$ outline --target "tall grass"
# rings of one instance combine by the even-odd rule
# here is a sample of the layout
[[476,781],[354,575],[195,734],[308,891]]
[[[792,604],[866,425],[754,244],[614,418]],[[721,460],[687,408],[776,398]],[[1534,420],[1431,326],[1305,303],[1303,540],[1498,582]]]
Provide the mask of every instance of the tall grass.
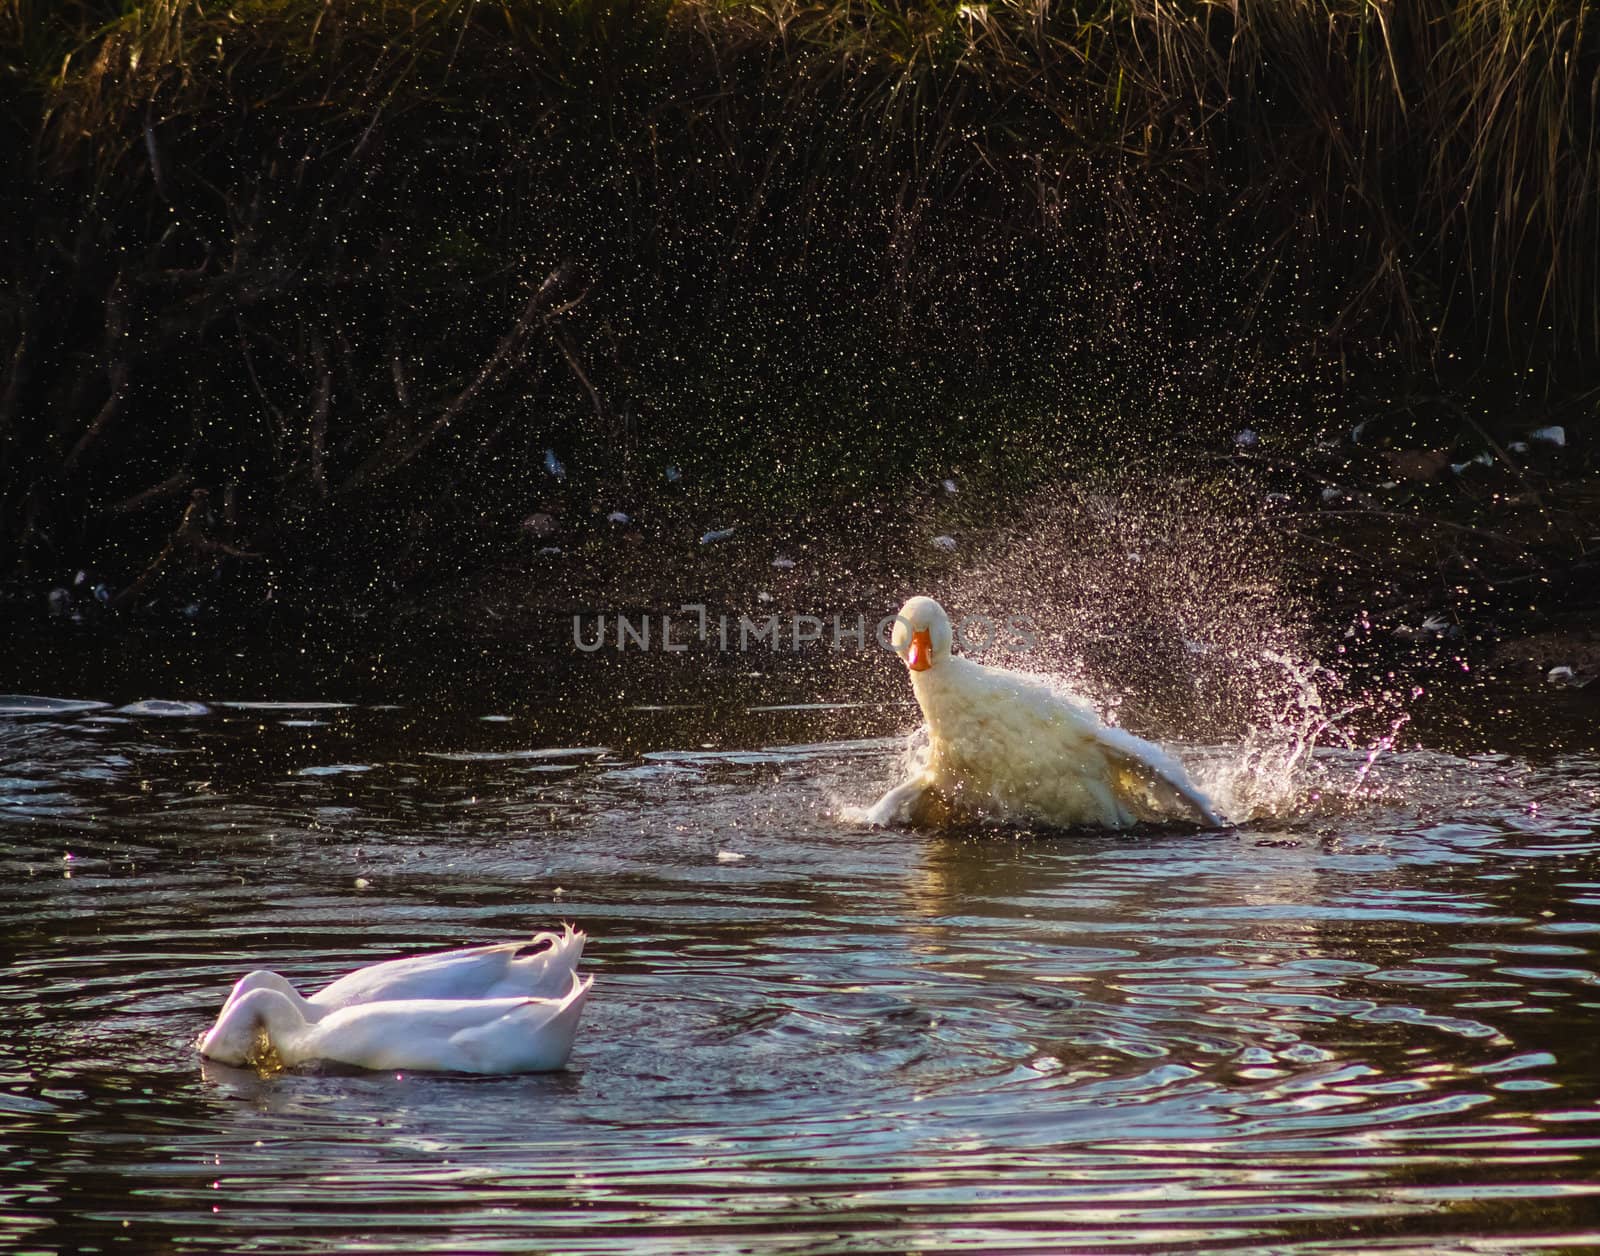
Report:
[[1420,369],[1456,357],[1558,365],[1565,384],[1587,384],[1599,359],[1595,116],[1600,66],[1593,19],[1581,0],[1122,0],[895,3],[882,0],[147,0],[0,0],[0,149],[16,173],[0,196],[9,249],[0,312],[0,435],[17,455],[0,468],[0,539],[32,570],[91,549],[141,591],[171,567],[244,566],[359,532],[387,559],[398,536],[487,537],[542,499],[537,468],[546,445],[561,447],[596,498],[635,495],[663,461],[689,462],[713,496],[808,501],[958,462],[1009,466],[1133,403],[1152,443],[1284,386],[1262,363],[1295,343],[1328,362],[1350,352],[1400,353]]

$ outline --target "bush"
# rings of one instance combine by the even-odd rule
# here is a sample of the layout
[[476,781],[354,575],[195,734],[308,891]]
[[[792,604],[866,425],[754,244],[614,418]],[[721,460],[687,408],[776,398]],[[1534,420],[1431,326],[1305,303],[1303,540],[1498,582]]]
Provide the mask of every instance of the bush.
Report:
[[556,447],[590,495],[638,498],[671,461],[711,500],[778,509],[882,488],[954,463],[1006,478],[1095,454],[1113,429],[1149,450],[1268,412],[1316,427],[1304,401],[1334,365],[1365,353],[1427,368],[1456,356],[1563,365],[1563,385],[1584,386],[1596,361],[1595,38],[1582,3],[1457,0],[1399,6],[1355,0],[939,4],[820,0],[814,3],[296,0],[63,5],[4,0],[5,223],[11,236],[0,342],[11,368],[0,396],[0,431],[16,454],[0,473],[0,534],[27,570],[95,556],[138,592],[172,567],[309,561],[382,567],[412,534],[452,563],[505,535],[543,495],[542,451]]

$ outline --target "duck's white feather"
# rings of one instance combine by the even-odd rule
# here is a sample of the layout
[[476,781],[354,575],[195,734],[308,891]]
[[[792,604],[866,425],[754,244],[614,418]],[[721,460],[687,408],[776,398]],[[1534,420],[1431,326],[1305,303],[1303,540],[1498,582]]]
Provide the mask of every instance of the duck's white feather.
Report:
[[950,654],[948,618],[932,599],[916,598],[899,612],[906,629],[896,633],[897,648],[906,655],[911,632],[921,629],[930,646],[918,656],[924,666],[909,673],[928,731],[928,761],[919,776],[885,795],[866,815],[875,822],[916,821],[930,813],[930,799],[937,796],[959,813],[996,815],[1060,826],[1089,825],[1121,829],[1140,822],[1186,820],[1214,826],[1223,823],[1203,793],[1194,786],[1179,763],[1154,744],[1105,724],[1095,714],[1038,680]]
[[289,1067],[312,1061],[328,1061],[368,1069],[494,1073],[547,1071],[562,1068],[570,1055],[581,1012],[593,980],[569,974],[569,988],[561,998],[402,999],[350,1004],[328,1012],[318,1020],[307,1020],[298,1005],[281,990],[259,986],[230,1003],[199,1045],[201,1054],[221,1062],[238,1065],[276,1063]]
[[328,1011],[366,1002],[402,999],[469,999],[515,997],[555,997],[566,990],[583,950],[587,935],[566,924],[562,934],[541,931],[530,942],[489,945],[408,957],[371,965],[341,977],[310,996],[307,1001]]
[[255,989],[273,989],[289,996],[306,1019],[315,1021],[338,1009],[379,1001],[559,997],[567,990],[586,941],[586,934],[568,924],[560,934],[544,930],[528,941],[458,949],[381,962],[350,972],[302,1000],[292,984],[278,974],[265,970],[249,973],[236,984],[229,997],[228,1005]]

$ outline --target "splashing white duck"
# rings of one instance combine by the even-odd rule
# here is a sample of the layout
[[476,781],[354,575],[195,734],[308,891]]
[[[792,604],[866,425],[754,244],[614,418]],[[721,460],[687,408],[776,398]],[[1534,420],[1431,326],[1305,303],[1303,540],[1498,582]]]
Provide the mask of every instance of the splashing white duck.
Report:
[[913,597],[898,613],[892,644],[906,663],[928,733],[928,760],[919,775],[891,790],[865,813],[871,824],[928,823],[951,811],[1034,821],[1057,826],[1091,825],[1121,830],[1137,823],[1181,820],[1216,826],[1225,823],[1173,758],[1151,743],[1103,723],[1097,716],[1036,680],[952,654],[953,632],[946,611],[930,597]]
[[255,988],[230,1003],[198,1045],[202,1056],[227,1064],[290,1067],[312,1061],[328,1061],[368,1069],[412,1071],[449,1071],[488,1074],[548,1071],[562,1068],[570,1055],[580,1015],[593,980],[572,975],[564,998],[403,999],[361,1003],[340,1008],[309,1022],[288,995],[274,988]]
[[200,1054],[223,1063],[289,1067],[318,1059],[362,1068],[503,1073],[555,1070],[565,1066],[592,979],[580,979],[574,970],[587,936],[568,925],[560,935],[545,931],[529,942],[460,949],[383,962],[352,972],[305,999],[277,973],[256,971],[237,982],[215,1024],[198,1043]]
[[260,970],[249,973],[233,987],[222,1011],[254,989],[273,989],[286,996],[308,1022],[316,1022],[332,1011],[359,1004],[382,1001],[426,999],[551,998],[565,994],[586,942],[586,934],[567,923],[560,934],[544,930],[528,941],[458,949],[380,962],[349,973],[307,997],[302,997],[292,984],[275,971]]

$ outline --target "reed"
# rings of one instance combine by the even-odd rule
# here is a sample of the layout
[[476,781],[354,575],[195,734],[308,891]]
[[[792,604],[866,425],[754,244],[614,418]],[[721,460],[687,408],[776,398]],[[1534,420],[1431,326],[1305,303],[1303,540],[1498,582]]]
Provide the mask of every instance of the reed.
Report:
[[666,461],[691,464],[708,503],[842,500],[953,464],[1006,476],[1105,445],[1112,430],[1150,449],[1266,411],[1295,412],[1312,436],[1322,382],[1343,362],[1403,359],[1414,374],[1487,359],[1569,389],[1591,384],[1599,348],[1595,117],[1600,68],[1593,18],[1580,0],[1123,0],[894,3],[881,0],[240,0],[0,1],[0,144],[16,174],[0,196],[9,249],[0,312],[0,433],[18,453],[0,472],[0,539],[29,571],[90,551],[140,593],[177,572],[265,563],[336,529],[389,558],[401,533],[491,545],[539,496],[542,449],[559,446],[591,498],[639,498]]

